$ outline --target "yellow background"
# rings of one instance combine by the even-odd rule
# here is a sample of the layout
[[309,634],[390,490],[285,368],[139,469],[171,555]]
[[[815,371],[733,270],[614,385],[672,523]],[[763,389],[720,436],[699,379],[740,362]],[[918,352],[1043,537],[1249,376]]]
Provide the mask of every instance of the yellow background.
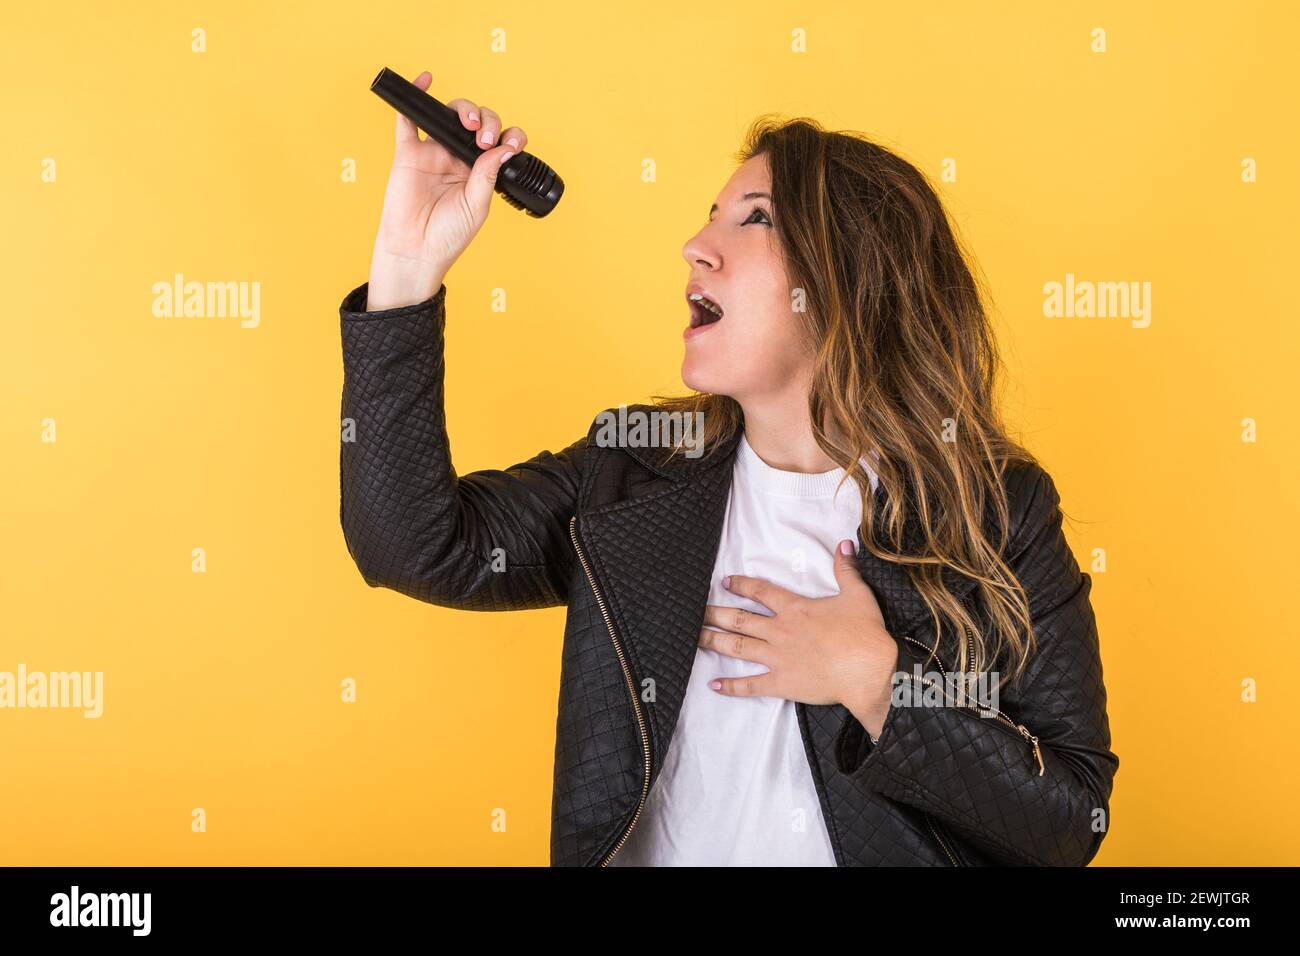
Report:
[[[392,150],[393,114],[367,87],[383,65],[410,78],[429,67],[440,99],[467,96],[527,129],[532,150],[564,175],[568,193],[549,219],[532,221],[496,199],[487,226],[448,279],[448,412],[458,470],[505,466],[580,437],[598,409],[679,387],[686,240],[704,221],[750,120],[768,110],[868,133],[936,178],[944,157],[956,159],[958,179],[940,190],[992,284],[1009,377],[1008,416],[1058,480],[1071,543],[1085,568],[1103,547],[1109,564],[1093,581],[1119,769],[1101,864],[1295,864],[1300,840],[1293,818],[1300,713],[1288,682],[1299,664],[1294,610],[1297,448],[1295,17],[1286,4],[976,3],[223,3],[21,4],[6,9],[0,61],[5,325],[0,381],[3,450],[0,670],[103,670],[106,711],[98,721],[74,711],[0,710],[0,862],[12,864],[545,864],[563,608],[495,616],[454,612],[366,586],[348,557],[339,525],[340,300],[365,278]],[[1044,318],[1042,286],[1070,272],[1081,279],[1152,282],[1152,322]],[[152,285],[179,272],[189,280],[261,282],[261,320],[154,318]],[[357,679],[359,703],[340,703],[340,681]],[[491,289],[507,289],[509,312],[490,312]],[[190,572],[192,548],[207,549],[208,573]],[[1258,183],[1241,182],[1242,158],[1258,160]],[[1106,29],[1108,52],[1090,52],[1092,28]],[[207,833],[191,833],[192,808],[206,808]],[[1242,680],[1258,681],[1258,703],[1241,702]],[[57,420],[57,443],[40,441],[44,418]],[[807,30],[807,53],[790,52],[794,29]],[[1258,442],[1240,440],[1244,418],[1258,422]],[[207,52],[191,52],[193,28],[206,30]],[[57,161],[57,182],[41,182],[43,159]],[[507,810],[507,832],[492,832],[493,809]],[[657,182],[641,181],[644,158],[656,160]],[[507,52],[492,53],[492,30],[505,30]],[[347,157],[357,160],[358,182],[341,181]]]

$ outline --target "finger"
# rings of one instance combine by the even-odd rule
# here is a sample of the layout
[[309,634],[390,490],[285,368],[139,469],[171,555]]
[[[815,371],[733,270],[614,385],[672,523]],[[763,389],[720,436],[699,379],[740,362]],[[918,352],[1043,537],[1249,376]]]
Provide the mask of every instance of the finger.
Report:
[[449,101],[447,105],[458,112],[462,125],[471,130],[478,130],[481,120],[477,105],[473,102],[464,98],[457,98]]
[[698,643],[699,647],[714,651],[724,656],[769,665],[771,646],[767,641],[751,636],[706,628],[701,628]]
[[756,613],[737,607],[714,605],[706,605],[704,619],[704,623],[733,632],[769,639],[772,621],[770,616]]
[[833,566],[833,571],[841,592],[866,585],[862,577],[858,567],[856,553],[856,542],[851,539],[843,539],[838,544],[835,551]]
[[395,143],[399,146],[410,143],[419,143],[418,127],[412,121],[401,113],[395,111],[396,118],[395,137]]
[[478,131],[477,144],[482,148],[486,149],[496,145],[501,129],[501,119],[496,112],[485,106],[480,106],[479,111],[483,120]]
[[[405,143],[419,142],[419,131],[415,123],[400,112],[396,111],[396,123],[395,140],[398,145]],[[427,90],[433,77],[429,71],[423,71],[412,83],[422,90]]]
[[770,670],[762,674],[733,678],[715,678],[709,682],[709,687],[722,695],[737,697],[780,696],[774,693],[772,675]]
[[471,169],[470,174],[465,186],[465,197],[478,222],[483,222],[486,218],[501,166],[516,152],[507,145],[501,145],[483,152],[477,159]]
[[512,126],[501,133],[500,138],[501,142],[509,145],[513,143],[513,147],[518,151],[522,151],[528,140],[526,133],[520,127]]
[[731,575],[723,580],[723,586],[731,592],[747,598],[768,608],[779,614],[784,610],[789,610],[802,596],[764,579],[738,575]]

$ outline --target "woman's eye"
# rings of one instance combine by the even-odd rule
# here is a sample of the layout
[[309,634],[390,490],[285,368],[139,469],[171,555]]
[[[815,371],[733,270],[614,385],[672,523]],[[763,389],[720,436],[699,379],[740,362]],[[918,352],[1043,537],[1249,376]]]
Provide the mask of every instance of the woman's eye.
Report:
[[[764,210],[760,207],[756,207],[751,214],[749,218],[745,220],[742,224],[747,224],[753,222],[764,222],[771,224]],[[762,220],[755,220],[754,216],[761,216]]]

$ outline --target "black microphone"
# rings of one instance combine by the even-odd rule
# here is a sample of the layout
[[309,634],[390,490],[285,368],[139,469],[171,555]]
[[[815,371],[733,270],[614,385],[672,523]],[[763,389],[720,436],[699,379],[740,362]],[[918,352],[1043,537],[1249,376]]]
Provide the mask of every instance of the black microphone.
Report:
[[[476,143],[476,132],[464,127],[457,112],[388,68],[383,68],[371,84],[371,90],[465,163],[472,166],[484,150]],[[558,202],[564,192],[564,183],[560,176],[538,158],[525,151],[519,151],[500,167],[495,190],[511,205],[537,218],[545,217]]]

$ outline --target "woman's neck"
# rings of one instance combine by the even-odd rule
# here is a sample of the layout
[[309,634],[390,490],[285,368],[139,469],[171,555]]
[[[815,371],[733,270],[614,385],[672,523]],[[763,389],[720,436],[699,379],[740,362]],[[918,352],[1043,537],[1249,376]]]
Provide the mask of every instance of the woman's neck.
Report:
[[818,474],[835,469],[839,465],[822,451],[814,439],[805,391],[801,397],[783,395],[769,400],[741,402],[746,440],[760,459],[775,469],[799,473]]

